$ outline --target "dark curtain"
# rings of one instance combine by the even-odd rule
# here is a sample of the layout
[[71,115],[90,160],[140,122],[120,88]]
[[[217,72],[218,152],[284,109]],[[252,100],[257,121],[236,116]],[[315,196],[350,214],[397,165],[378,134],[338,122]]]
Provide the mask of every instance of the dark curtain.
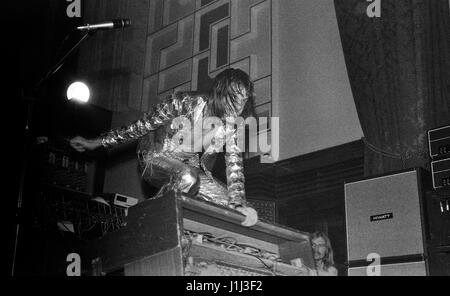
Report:
[[370,18],[365,11],[371,3],[364,0],[335,0],[336,13],[350,82],[360,122],[364,133],[365,151],[365,175],[382,174],[396,170],[414,167],[429,167],[427,136],[428,129],[450,124],[450,71],[449,0],[381,0],[381,17]]

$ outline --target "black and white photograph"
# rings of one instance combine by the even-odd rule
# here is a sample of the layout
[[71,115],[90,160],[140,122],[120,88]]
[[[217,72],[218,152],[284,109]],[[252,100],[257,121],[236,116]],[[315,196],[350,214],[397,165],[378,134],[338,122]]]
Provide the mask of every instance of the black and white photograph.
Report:
[[[14,66],[7,72],[12,92],[3,103],[14,102],[14,107],[2,109],[13,117],[4,126],[4,145],[14,151],[2,157],[15,163],[6,174],[14,180],[6,183],[13,193],[4,195],[4,211],[12,215],[6,233],[6,266],[11,277],[155,277],[152,286],[165,276],[183,279],[177,294],[263,294],[269,290],[268,277],[286,277],[298,285],[311,285],[303,277],[437,277],[450,276],[450,0],[33,0],[10,3],[11,13],[4,9],[7,40],[1,46],[12,54],[3,58]],[[12,132],[17,140],[9,140],[5,132]]]

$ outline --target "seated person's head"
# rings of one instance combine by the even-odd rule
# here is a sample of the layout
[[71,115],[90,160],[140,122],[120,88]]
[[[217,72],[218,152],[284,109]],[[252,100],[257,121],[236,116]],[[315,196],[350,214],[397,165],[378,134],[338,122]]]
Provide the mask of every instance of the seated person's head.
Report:
[[312,244],[314,259],[317,262],[322,262],[324,269],[328,269],[329,267],[334,265],[333,252],[331,244],[329,239],[327,235],[322,232],[318,231],[312,234]]
[[229,116],[234,117],[241,116],[245,118],[254,115],[254,87],[248,74],[241,70],[237,69],[226,69],[217,75],[214,80],[210,95],[210,99],[209,106],[211,114],[220,118],[224,118]]

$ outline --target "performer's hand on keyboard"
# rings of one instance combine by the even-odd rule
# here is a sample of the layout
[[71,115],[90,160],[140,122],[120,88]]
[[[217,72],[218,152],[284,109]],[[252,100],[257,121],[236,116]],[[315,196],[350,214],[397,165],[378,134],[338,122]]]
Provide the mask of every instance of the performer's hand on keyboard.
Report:
[[250,207],[244,207],[240,206],[242,207],[236,207],[236,210],[243,214],[246,217],[245,220],[240,224],[247,227],[254,226],[258,221],[258,215],[255,209],[254,209]]
[[80,136],[77,136],[70,140],[70,146],[79,152],[83,152],[87,150],[94,150],[100,147],[101,145],[101,140],[99,139],[88,140]]

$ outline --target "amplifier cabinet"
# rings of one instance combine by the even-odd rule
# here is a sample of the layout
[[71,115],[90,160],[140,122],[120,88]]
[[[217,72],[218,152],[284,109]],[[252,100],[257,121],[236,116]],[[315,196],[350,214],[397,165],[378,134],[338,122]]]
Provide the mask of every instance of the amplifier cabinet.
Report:
[[433,129],[429,130],[428,133],[429,153],[431,158],[435,159],[437,157],[450,157],[450,125],[446,126]]
[[450,156],[449,158],[440,160],[434,161],[431,162],[431,168],[432,174],[433,188],[435,189],[450,188]]
[[424,224],[422,220],[422,195],[420,185],[420,171],[415,169],[409,171],[367,179],[345,184],[345,200],[347,235],[348,262],[366,260],[367,256],[372,253],[378,254],[382,257],[393,257],[422,254],[425,252],[424,245]]
[[37,163],[36,164],[36,175],[38,175],[40,184],[58,186],[77,191],[83,193],[94,194],[98,186],[103,184],[97,184],[103,177],[98,161],[94,157],[80,154],[70,147],[68,142],[60,137],[53,139],[48,139],[48,141],[37,145],[35,150]]
[[345,201],[347,230],[348,258],[349,264],[348,275],[370,275],[370,268],[374,262],[366,259],[375,255],[379,257],[379,267],[380,275],[450,275],[450,190],[442,190],[427,191],[431,188],[429,175],[420,168],[387,175],[363,179],[345,184]]

